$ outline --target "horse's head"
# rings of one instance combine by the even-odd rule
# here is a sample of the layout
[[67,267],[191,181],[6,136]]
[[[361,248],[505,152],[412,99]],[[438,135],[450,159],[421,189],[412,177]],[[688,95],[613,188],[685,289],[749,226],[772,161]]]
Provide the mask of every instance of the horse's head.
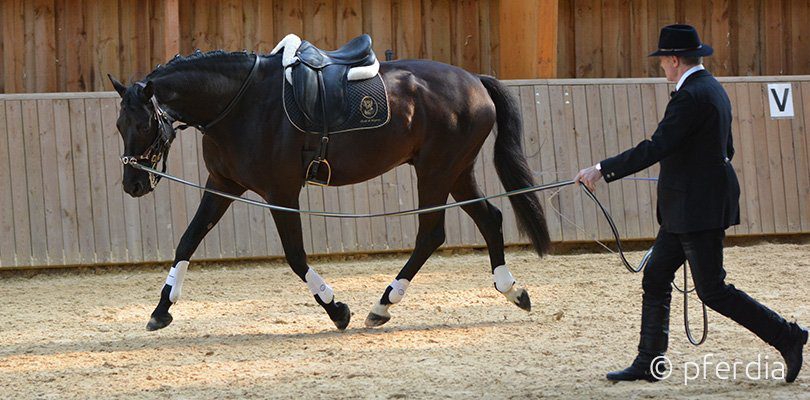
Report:
[[124,153],[121,158],[124,167],[122,184],[124,191],[133,197],[140,197],[152,191],[160,178],[134,167],[135,163],[155,168],[162,158],[167,155],[169,145],[174,136],[174,131],[168,118],[160,109],[154,99],[154,88],[151,81],[144,83],[139,82],[127,87],[112,77],[108,75],[115,89],[122,98],[120,111],[116,124],[124,144]]

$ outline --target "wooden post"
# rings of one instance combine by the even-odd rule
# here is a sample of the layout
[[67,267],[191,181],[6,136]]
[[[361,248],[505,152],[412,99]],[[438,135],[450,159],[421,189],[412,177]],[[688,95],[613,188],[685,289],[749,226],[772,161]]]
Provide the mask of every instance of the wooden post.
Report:
[[506,79],[553,78],[557,76],[557,54],[558,0],[501,0],[499,16],[499,50],[500,68],[497,78]]
[[241,0],[218,1],[222,29],[220,33],[221,47],[227,51],[233,51],[246,50],[250,47],[245,42],[245,24],[243,20],[243,14],[245,6]]
[[168,61],[172,57],[180,52],[180,34],[179,9],[178,0],[164,0],[164,7],[163,11],[164,17],[163,21],[164,25],[163,29],[164,35],[164,55],[163,59]]
[[39,1],[34,2],[34,39],[35,47],[34,51],[35,59],[35,86],[27,89],[29,91],[44,92],[52,92],[57,90],[57,64],[56,45],[54,1]]
[[25,18],[24,1],[4,1],[0,7],[3,7],[2,36],[4,44],[3,48],[4,78],[4,89],[5,93],[14,93],[25,92],[29,88],[26,88],[24,78],[26,65],[25,62],[25,31],[24,20]]

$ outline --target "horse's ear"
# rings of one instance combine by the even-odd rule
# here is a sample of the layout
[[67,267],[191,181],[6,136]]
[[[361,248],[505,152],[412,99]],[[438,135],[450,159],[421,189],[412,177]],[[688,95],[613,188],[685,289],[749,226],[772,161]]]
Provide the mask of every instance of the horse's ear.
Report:
[[148,102],[152,97],[154,94],[154,87],[152,81],[147,81],[143,87],[142,92],[144,100],[144,102]]
[[107,74],[108,78],[109,78],[113,85],[113,86],[120,96],[123,97],[123,96],[127,89],[127,87],[123,84],[114,78],[109,74]]

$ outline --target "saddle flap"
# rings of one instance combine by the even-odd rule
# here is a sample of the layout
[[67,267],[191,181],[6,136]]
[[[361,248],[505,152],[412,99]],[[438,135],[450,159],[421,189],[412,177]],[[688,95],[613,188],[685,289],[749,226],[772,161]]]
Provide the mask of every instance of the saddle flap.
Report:
[[319,125],[322,121],[317,117],[321,115],[319,94],[318,71],[308,68],[292,68],[292,86],[297,105],[306,118],[312,122]]
[[[325,124],[329,127],[339,126],[344,122],[347,116],[346,105],[346,74],[347,66],[337,65],[332,65],[320,71],[307,68],[292,68],[293,93],[302,112],[311,122],[317,125]],[[322,74],[322,82],[317,76]],[[324,101],[322,105],[322,96]]]

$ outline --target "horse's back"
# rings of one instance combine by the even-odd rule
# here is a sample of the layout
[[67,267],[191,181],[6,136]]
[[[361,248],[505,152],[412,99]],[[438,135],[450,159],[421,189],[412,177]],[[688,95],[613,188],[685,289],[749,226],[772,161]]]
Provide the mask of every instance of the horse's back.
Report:
[[454,66],[429,60],[403,60],[381,63],[380,73],[386,84],[391,103],[392,123],[388,130],[389,134],[400,135],[405,139],[399,142],[408,147],[409,158],[418,171],[444,171],[452,175],[471,164],[495,124],[496,114],[495,106],[479,76]]
[[481,82],[479,76],[458,67],[435,61],[427,60],[401,60],[382,63],[380,71],[392,96],[404,99],[414,99],[413,107],[422,109],[429,115],[440,113],[444,115],[454,114],[459,118],[478,120],[484,124],[492,125],[494,121],[495,107],[486,89]]

